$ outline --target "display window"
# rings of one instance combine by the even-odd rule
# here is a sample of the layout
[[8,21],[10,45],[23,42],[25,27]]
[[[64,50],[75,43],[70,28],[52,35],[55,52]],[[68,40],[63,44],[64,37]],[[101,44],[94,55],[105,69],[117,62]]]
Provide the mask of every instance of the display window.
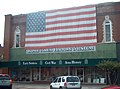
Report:
[[11,73],[15,81],[53,81],[57,76],[72,75],[79,76],[81,80],[85,83],[105,83],[105,71],[102,70],[96,67],[36,67],[34,68],[15,68],[11,69]]
[[85,67],[85,71],[84,82],[91,83],[105,83],[105,79],[106,75],[105,76],[105,71],[102,70],[96,67]]

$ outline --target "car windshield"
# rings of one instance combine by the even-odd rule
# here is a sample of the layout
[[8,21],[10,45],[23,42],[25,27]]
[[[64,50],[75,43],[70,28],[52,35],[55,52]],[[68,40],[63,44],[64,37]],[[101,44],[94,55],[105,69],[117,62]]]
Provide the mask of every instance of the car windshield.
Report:
[[77,77],[67,77],[67,82],[79,82],[79,78]]
[[10,80],[10,77],[7,75],[0,75],[0,80]]

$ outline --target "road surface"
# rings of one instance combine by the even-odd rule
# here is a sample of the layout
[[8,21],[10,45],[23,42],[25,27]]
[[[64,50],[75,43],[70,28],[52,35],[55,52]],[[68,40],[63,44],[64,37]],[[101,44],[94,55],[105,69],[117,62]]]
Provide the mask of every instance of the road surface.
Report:
[[[12,89],[50,89],[49,86],[49,84],[39,84],[25,83],[13,83],[13,85]],[[100,88],[107,86],[105,85],[96,84],[94,85],[90,85],[86,84],[88,85],[82,85],[82,89],[102,89]]]

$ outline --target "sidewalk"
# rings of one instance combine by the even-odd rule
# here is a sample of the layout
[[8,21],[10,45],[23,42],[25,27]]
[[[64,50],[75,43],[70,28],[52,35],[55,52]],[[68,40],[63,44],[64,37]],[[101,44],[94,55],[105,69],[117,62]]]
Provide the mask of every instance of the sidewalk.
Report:
[[[13,89],[50,89],[49,86],[49,84],[38,84],[37,82],[37,84],[30,82],[32,83],[28,83],[24,82],[25,83],[21,82],[23,83],[19,82],[16,82],[18,83],[13,83]],[[93,85],[87,84],[83,84],[82,87],[82,89],[100,89],[105,86],[107,85],[97,84],[93,84],[95,85],[91,84]]]

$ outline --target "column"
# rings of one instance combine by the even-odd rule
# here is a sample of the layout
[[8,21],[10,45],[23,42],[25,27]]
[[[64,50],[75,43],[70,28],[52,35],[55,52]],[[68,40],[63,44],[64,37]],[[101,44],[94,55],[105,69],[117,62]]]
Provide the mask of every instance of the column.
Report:
[[70,75],[70,67],[68,67],[68,75]]
[[41,79],[41,67],[39,67],[39,82]]
[[30,70],[30,81],[32,81],[32,67]]

